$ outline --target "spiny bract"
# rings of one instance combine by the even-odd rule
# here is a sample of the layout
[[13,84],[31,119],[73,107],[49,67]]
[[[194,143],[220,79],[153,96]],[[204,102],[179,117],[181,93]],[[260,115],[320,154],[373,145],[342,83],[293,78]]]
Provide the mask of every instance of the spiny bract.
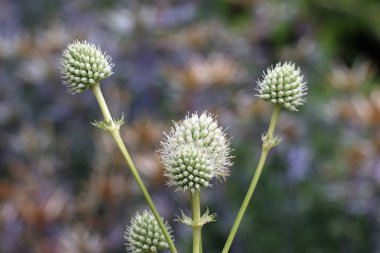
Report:
[[297,111],[297,107],[301,105],[305,102],[304,95],[306,95],[306,82],[303,82],[303,77],[300,73],[300,69],[296,67],[294,63],[290,62],[286,62],[284,63],[277,63],[275,68],[268,68],[266,73],[263,74],[263,79],[258,81],[258,96],[267,101],[269,101],[275,104],[278,104],[287,109],[293,111]]
[[199,117],[197,113],[188,116],[182,121],[175,123],[168,134],[165,134],[165,139],[161,143],[161,148],[159,152],[165,168],[164,174],[168,177],[168,184],[173,185],[183,191],[190,190],[192,193],[202,188],[211,186],[210,181],[214,178],[225,178],[229,173],[229,167],[232,163],[231,160],[229,143],[221,127],[219,127],[216,121],[211,114],[204,112]]
[[[131,219],[131,223],[127,228],[124,235],[125,243],[127,251],[133,253],[145,253],[156,252],[159,250],[166,249],[169,247],[161,230],[155,218],[151,212],[146,210],[141,214],[137,212],[135,216]],[[165,222],[166,229],[170,232],[171,230],[170,226]]]
[[69,44],[66,50],[64,50],[63,54],[61,71],[64,84],[67,86],[70,93],[79,93],[87,90],[100,81],[110,76],[112,73],[113,64],[110,57],[98,47],[93,44],[86,42],[74,41],[73,43]]

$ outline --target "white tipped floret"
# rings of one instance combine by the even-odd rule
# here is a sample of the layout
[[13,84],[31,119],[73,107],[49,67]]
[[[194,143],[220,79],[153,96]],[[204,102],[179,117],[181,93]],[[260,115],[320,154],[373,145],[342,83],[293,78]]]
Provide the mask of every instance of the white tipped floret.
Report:
[[[161,230],[158,223],[152,213],[146,210],[142,214],[138,213],[132,218],[129,227],[128,225],[124,234],[125,244],[127,252],[134,253],[148,253],[169,248],[169,247]],[[171,234],[171,229],[167,222],[163,222],[166,228]]]
[[198,191],[203,187],[210,187],[212,178],[223,179],[229,174],[229,166],[232,164],[231,159],[229,143],[222,128],[218,126],[217,122],[211,114],[204,112],[200,116],[196,113],[188,116],[183,120],[179,122],[175,122],[169,133],[165,135],[165,139],[161,143],[160,156],[165,168],[164,174],[168,179],[168,184],[174,186],[183,191],[189,190],[192,192]]
[[68,91],[73,94],[85,91],[100,81],[112,75],[113,64],[110,57],[98,47],[95,45],[85,41],[81,42],[77,40],[68,45],[67,49],[63,51],[61,63],[61,73],[64,84],[68,87]]
[[301,73],[300,68],[296,68],[295,64],[291,62],[286,62],[284,63],[277,63],[275,68],[270,67],[263,75],[263,79],[258,81],[258,86],[257,90],[258,92],[258,96],[265,100],[265,101],[269,101],[275,104],[278,104],[287,109],[293,111],[297,111],[297,107],[303,105],[305,101],[306,90],[307,90],[306,82],[303,82],[303,76],[299,73]]

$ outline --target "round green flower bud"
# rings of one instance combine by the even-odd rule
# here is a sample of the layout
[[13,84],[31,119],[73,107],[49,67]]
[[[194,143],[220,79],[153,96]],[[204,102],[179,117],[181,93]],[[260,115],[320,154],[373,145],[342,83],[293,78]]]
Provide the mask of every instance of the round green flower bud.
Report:
[[85,91],[100,81],[110,76],[112,73],[113,64],[110,57],[98,47],[93,44],[85,42],[75,41],[73,43],[69,44],[66,50],[64,50],[61,62],[61,72],[64,84],[68,87],[68,91],[73,94]]
[[269,101],[275,104],[278,104],[287,109],[293,111],[297,111],[297,107],[301,105],[305,102],[304,95],[306,95],[306,82],[303,82],[303,77],[300,73],[300,69],[296,67],[294,63],[288,62],[282,63],[284,64],[278,63],[276,64],[275,68],[268,68],[266,73],[263,74],[263,79],[258,81],[258,96],[267,101]]
[[[138,213],[132,218],[129,227],[128,225],[124,234],[125,243],[127,251],[133,253],[147,253],[156,252],[160,250],[169,248],[164,236],[155,218],[151,212],[145,210],[142,214]],[[171,232],[170,226],[165,222],[166,229]]]
[[229,168],[231,161],[229,142],[225,136],[224,132],[211,115],[204,112],[199,116],[195,114],[186,117],[184,120],[174,124],[169,133],[161,143],[162,148],[159,150],[165,169],[164,173],[168,178],[168,184],[173,185],[183,191],[189,190],[193,192],[201,189],[201,187],[210,187],[212,178],[224,179],[229,173]]

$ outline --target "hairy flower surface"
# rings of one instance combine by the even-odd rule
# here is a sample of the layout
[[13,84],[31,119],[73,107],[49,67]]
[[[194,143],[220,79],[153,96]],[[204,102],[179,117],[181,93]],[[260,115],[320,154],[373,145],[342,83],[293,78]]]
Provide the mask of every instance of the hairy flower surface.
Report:
[[[145,253],[156,252],[159,250],[165,249],[169,247],[161,230],[155,218],[151,212],[145,210],[142,214],[138,213],[132,218],[130,224],[127,228],[124,235],[124,239],[126,240],[126,247],[128,252],[135,253]],[[170,232],[171,230],[170,226],[165,222],[166,229]]]
[[307,88],[305,82],[303,82],[303,77],[300,73],[300,69],[296,67],[294,63],[290,62],[286,62],[284,63],[277,63],[275,68],[268,68],[266,73],[263,74],[263,79],[258,81],[258,87],[257,89],[259,93],[258,96],[267,101],[269,101],[275,104],[278,104],[287,109],[293,111],[297,111],[297,107],[301,105],[305,102],[304,96],[306,93]]
[[211,186],[210,181],[214,178],[225,178],[229,173],[229,167],[232,163],[231,160],[229,143],[221,127],[219,127],[216,121],[211,114],[204,112],[200,116],[196,113],[187,117],[182,121],[175,123],[168,134],[166,134],[165,140],[160,143],[162,147],[159,151],[165,168],[165,174],[168,178],[169,185],[173,185],[183,191],[189,190],[193,192],[202,188]]
[[75,41],[68,45],[67,49],[63,52],[61,72],[64,83],[67,86],[70,93],[79,93],[85,91],[100,81],[110,76],[112,73],[113,64],[110,57],[98,47],[93,44],[85,42]]

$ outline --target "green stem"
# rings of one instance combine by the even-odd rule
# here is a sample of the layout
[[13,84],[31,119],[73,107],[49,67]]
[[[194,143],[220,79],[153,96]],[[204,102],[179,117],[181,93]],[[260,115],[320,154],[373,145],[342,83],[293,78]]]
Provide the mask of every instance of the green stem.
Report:
[[199,252],[202,253],[203,253],[203,246],[202,237],[202,233],[200,233],[200,246],[199,244],[200,247]]
[[193,253],[200,253],[201,245],[201,230],[202,228],[200,210],[200,192],[198,191],[193,192],[195,193],[191,193],[191,200],[193,223]]
[[277,105],[274,105],[274,107],[271,118],[270,124],[268,130],[269,139],[271,140],[273,139],[273,135],[277,122],[280,110],[281,110],[281,106]]
[[102,94],[102,92],[99,84],[95,84],[92,88],[92,90],[100,107],[101,110],[105,121],[108,122],[113,123],[113,119],[112,118],[105,100]]
[[109,123],[110,125],[109,131],[114,139],[117,145],[125,159],[130,169],[148,204],[162,231],[172,253],[177,253],[177,251],[169,233],[166,228],[153,201],[138,172],[132,160],[122,139],[120,135],[119,129],[116,125],[112,118],[107,105],[102,94],[99,83],[92,87],[92,90],[97,100],[103,114],[105,121]]
[[267,143],[263,143],[262,148],[260,159],[254,174],[254,176],[238,213],[231,230],[225,245],[221,253],[227,253],[229,250],[236,234],[242,219],[245,213],[254,192],[259,179],[263,170],[268,153],[271,148],[270,144],[273,138],[273,134],[277,123],[277,121],[281,107],[276,104],[272,112],[271,121],[268,130],[267,134],[269,138]]

